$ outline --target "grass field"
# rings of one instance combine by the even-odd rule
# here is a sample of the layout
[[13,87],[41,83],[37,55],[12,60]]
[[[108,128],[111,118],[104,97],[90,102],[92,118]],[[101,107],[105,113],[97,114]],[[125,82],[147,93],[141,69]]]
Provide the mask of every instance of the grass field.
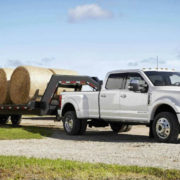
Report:
[[76,179],[80,180],[89,179],[156,179],[171,180],[180,179],[180,171],[176,170],[165,170],[157,168],[151,168],[132,166],[122,166],[114,165],[98,164],[84,163],[73,161],[57,159],[57,160],[42,159],[28,158],[22,157],[4,156],[0,156],[0,179],[59,179]]
[[53,131],[53,129],[51,128],[40,127],[32,126],[27,126],[13,127],[10,125],[3,125],[5,126],[0,126],[0,140],[4,140],[21,139],[40,139],[44,137],[48,137],[52,135]]

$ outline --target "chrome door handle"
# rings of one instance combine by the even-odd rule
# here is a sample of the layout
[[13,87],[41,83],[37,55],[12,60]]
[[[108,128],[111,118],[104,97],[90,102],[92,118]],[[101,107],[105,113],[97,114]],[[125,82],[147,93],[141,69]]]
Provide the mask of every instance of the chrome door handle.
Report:
[[123,94],[119,96],[122,98],[126,98],[127,97],[126,94]]
[[104,94],[102,94],[101,97],[106,97],[106,95]]

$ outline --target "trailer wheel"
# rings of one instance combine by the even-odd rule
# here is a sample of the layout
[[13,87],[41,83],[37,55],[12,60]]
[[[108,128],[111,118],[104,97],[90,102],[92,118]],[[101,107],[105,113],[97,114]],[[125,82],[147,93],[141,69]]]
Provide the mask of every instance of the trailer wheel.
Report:
[[167,112],[162,112],[158,114],[157,114],[153,122],[152,126],[153,134],[156,140],[160,142],[167,143],[176,143],[178,138],[179,132],[179,124],[177,118],[173,113]]
[[9,120],[9,116],[7,115],[1,115],[0,118],[0,124],[2,125],[7,124]]
[[131,130],[132,126],[131,125],[127,125],[122,123],[118,123],[112,122],[114,123],[110,123],[110,126],[113,132],[116,133],[123,132],[127,132]]
[[21,117],[23,116],[19,115],[12,115],[11,117],[11,121],[13,126],[19,126],[21,122]]
[[85,134],[87,127],[87,120],[86,119],[82,119],[80,123],[81,123],[81,125],[80,130],[78,134],[81,135]]
[[73,111],[69,111],[67,112],[66,112],[63,118],[63,124],[65,132],[69,135],[78,135],[80,133],[81,127],[81,121],[76,117],[76,113]]

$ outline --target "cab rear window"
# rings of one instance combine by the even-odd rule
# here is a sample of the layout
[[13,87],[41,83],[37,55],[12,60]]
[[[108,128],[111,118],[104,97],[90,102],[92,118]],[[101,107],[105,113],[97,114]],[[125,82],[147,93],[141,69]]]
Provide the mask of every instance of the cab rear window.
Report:
[[106,85],[106,89],[122,89],[123,88],[124,78],[125,77],[124,74],[119,73],[117,74],[111,74],[108,78]]

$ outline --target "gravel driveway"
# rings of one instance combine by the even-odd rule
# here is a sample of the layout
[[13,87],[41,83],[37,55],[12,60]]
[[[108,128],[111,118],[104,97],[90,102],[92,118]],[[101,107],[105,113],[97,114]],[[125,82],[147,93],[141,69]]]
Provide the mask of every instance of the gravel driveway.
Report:
[[92,162],[115,163],[113,164],[128,165],[151,166],[156,167],[171,168],[180,169],[180,142],[177,144],[166,144],[156,143],[148,138],[148,129],[144,126],[133,126],[133,128],[130,132],[116,135],[111,132],[109,128],[92,129],[88,129],[88,132],[83,136],[67,136],[64,132],[62,128],[62,124],[58,122],[51,121],[31,120],[24,120],[22,124],[25,125],[35,125],[40,126],[44,125],[49,127],[56,128],[52,137],[53,138],[46,138],[38,140],[34,139],[30,140],[0,140],[0,155],[14,155],[32,157],[48,158],[52,159],[61,158],[65,159]]

